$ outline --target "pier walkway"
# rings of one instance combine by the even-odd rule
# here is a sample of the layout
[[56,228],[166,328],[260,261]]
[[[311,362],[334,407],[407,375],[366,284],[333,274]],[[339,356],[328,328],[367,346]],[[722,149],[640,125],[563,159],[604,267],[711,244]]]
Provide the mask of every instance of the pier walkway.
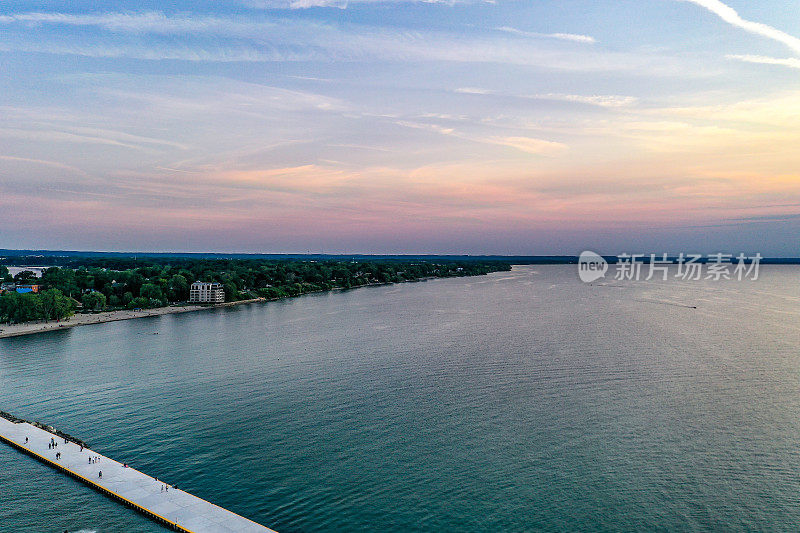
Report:
[[[239,532],[256,533],[271,532],[272,530],[225,509],[171,486],[165,491],[165,483],[104,456],[73,441],[65,442],[65,438],[23,421],[13,421],[0,416],[0,440],[21,451],[89,485],[93,488],[144,514],[165,526],[178,531],[194,533]],[[52,439],[58,444],[55,448],[49,448]],[[99,458],[91,463],[90,458]],[[58,452],[61,458],[56,458]]]

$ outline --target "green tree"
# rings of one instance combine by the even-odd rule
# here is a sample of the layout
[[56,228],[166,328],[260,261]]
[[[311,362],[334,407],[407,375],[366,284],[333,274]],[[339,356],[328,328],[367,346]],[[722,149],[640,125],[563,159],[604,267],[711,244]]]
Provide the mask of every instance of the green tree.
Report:
[[82,300],[83,305],[85,310],[91,310],[96,311],[104,309],[106,306],[107,299],[105,295],[101,292],[96,291],[92,291],[83,295]]
[[131,309],[142,308],[146,308],[150,307],[151,300],[143,297],[138,297],[133,299],[127,304],[127,308]]
[[41,283],[48,288],[58,288],[65,296],[78,295],[80,291],[76,276],[76,271],[68,268],[50,267],[44,271],[41,279]]
[[163,293],[161,289],[158,285],[151,283],[146,283],[141,286],[140,292],[140,296],[149,300],[155,300],[160,301],[164,299]]
[[225,301],[236,301],[239,297],[239,293],[237,289],[236,285],[231,282],[227,282],[223,284],[223,288],[225,295]]
[[184,301],[188,299],[189,295],[189,283],[186,277],[180,274],[174,274],[169,281],[169,301]]
[[18,283],[23,284],[30,284],[35,283],[37,279],[34,271],[24,270],[19,272],[14,276],[14,280]]
[[42,318],[45,320],[58,320],[66,317],[72,314],[73,310],[73,306],[71,298],[64,296],[60,290],[56,289],[51,289],[41,292],[40,296],[42,311]]
[[6,292],[0,296],[0,322],[12,322],[17,308],[19,304],[18,300],[20,295],[14,292]]

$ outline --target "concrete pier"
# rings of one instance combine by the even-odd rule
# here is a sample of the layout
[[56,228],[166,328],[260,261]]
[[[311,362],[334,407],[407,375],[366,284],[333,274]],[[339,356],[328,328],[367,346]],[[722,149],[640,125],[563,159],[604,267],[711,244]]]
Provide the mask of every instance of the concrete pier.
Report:
[[[178,489],[167,487],[165,483],[102,455],[88,448],[82,448],[78,441],[68,440],[63,437],[27,422],[0,415],[0,440],[13,447],[81,481],[121,503],[134,509],[167,527],[179,531],[193,533],[241,532],[254,533],[272,532],[272,530],[218,506]],[[49,444],[54,441],[58,444],[50,449]]]

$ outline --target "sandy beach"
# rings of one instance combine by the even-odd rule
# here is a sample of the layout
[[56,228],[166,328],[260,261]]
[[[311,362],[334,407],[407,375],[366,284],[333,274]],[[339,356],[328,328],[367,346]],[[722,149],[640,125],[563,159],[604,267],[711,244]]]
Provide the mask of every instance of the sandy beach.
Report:
[[31,334],[85,325],[169,314],[176,313],[190,312],[242,304],[267,301],[263,298],[259,298],[214,305],[194,305],[172,306],[149,309],[143,309],[139,311],[127,310],[110,311],[95,313],[77,313],[66,320],[45,322],[29,322],[18,324],[0,324],[0,338]]

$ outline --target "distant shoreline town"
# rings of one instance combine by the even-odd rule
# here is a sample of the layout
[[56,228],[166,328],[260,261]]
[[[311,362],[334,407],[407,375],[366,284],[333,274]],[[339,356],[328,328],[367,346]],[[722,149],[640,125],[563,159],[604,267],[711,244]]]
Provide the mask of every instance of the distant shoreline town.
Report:
[[[174,256],[140,257],[75,256],[44,260],[43,256],[8,255],[0,266],[0,338],[37,333],[91,324],[274,300],[310,293],[437,278],[471,276],[510,270],[510,263],[501,261],[427,260],[416,259],[396,260],[240,259],[194,258]],[[31,267],[36,261],[56,264]]]

